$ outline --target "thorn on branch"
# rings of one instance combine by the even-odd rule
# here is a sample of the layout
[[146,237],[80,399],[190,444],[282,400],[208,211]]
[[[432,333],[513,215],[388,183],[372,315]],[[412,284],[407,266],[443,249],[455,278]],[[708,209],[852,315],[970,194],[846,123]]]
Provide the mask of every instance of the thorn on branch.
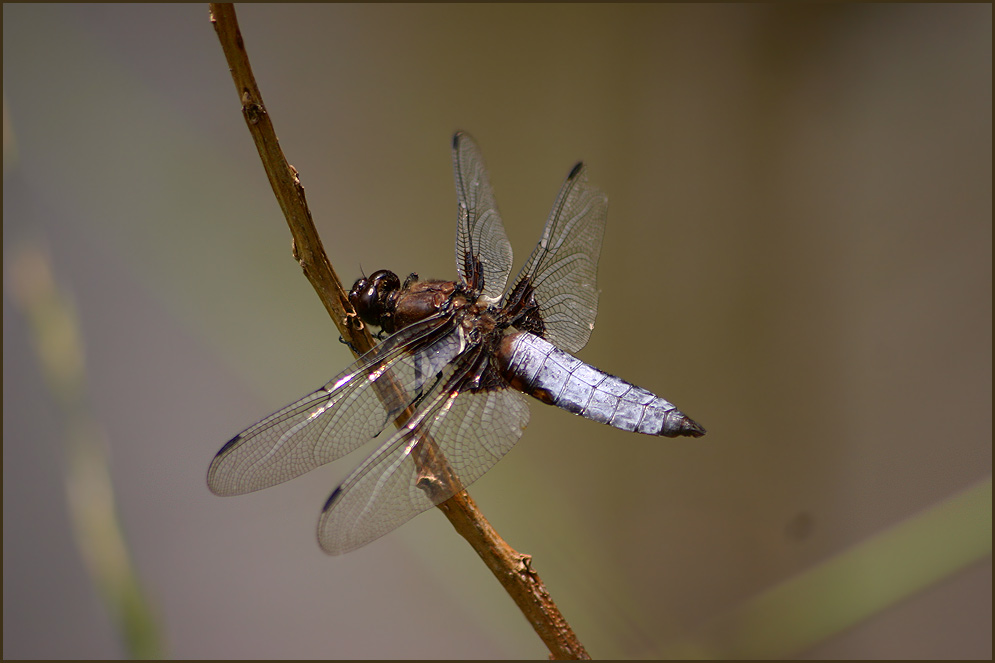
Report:
[[419,477],[416,481],[416,486],[420,489],[425,492],[428,497],[434,501],[437,495],[441,493],[444,487],[443,483],[439,477],[429,471],[427,467],[419,471]]
[[258,124],[266,113],[265,109],[261,104],[254,101],[248,89],[243,89],[242,100],[243,111],[246,115],[249,121],[253,124]]
[[363,329],[365,324],[355,311],[347,313],[343,320],[343,326],[344,326],[351,330],[360,331]]

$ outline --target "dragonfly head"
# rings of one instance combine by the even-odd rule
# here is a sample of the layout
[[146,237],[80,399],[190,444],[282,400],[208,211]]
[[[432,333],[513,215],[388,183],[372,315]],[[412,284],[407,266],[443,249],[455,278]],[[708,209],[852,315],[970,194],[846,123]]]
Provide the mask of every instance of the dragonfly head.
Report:
[[367,277],[362,277],[355,282],[349,294],[349,300],[362,320],[368,324],[382,328],[390,332],[393,328],[392,319],[396,302],[397,295],[401,287],[399,277],[393,272],[389,270],[379,270]]

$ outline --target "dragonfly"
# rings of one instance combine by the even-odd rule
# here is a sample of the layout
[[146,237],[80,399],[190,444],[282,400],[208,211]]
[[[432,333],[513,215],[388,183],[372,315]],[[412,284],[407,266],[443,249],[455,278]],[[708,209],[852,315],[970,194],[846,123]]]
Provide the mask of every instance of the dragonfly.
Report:
[[402,282],[394,272],[381,270],[357,279],[348,297],[363,322],[379,328],[385,339],[324,385],[235,435],[219,450],[208,468],[208,489],[220,496],[241,495],[288,481],[341,457],[376,438],[386,438],[330,495],[319,517],[317,536],[322,550],[333,555],[358,549],[457,493],[488,471],[517,443],[529,420],[528,396],[580,416],[627,431],[669,437],[702,437],[706,430],[665,399],[581,361],[573,355],[586,345],[594,328],[598,308],[597,267],[607,218],[608,196],[590,184],[582,161],[571,169],[558,194],[537,246],[508,288],[513,257],[479,146],[466,132],[456,132],[451,143],[457,195],[456,281],[421,280],[413,273]]

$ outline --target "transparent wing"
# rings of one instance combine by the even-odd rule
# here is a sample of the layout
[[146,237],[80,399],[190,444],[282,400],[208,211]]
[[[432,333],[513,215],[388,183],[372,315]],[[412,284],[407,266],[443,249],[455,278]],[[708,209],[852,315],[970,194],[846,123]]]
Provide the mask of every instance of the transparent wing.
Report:
[[516,286],[526,279],[531,281],[545,328],[544,337],[567,352],[576,352],[586,345],[593,330],[598,308],[597,269],[607,215],[607,195],[587,182],[585,165],[578,163],[571,171],[561,188],[537,246],[516,279]]
[[456,250],[457,269],[464,284],[496,300],[503,292],[512,267],[513,253],[498,212],[484,162],[478,146],[468,134],[458,131],[453,138],[453,157],[458,203],[458,220]]
[[432,440],[459,478],[459,483],[465,488],[496,464],[518,441],[529,418],[528,405],[522,393],[509,388],[472,392],[458,390],[461,379],[458,368],[426,401],[426,406],[350,475],[328,500],[319,521],[318,536],[321,547],[330,554],[341,554],[358,548],[386,534],[415,516],[452,496],[453,491],[440,491],[431,495],[418,486],[419,471],[415,458],[419,452],[417,445],[428,439]]
[[[449,317],[427,318],[392,335],[318,390],[270,415],[234,437],[216,455],[208,470],[208,486],[215,494],[227,496],[247,493],[287,481],[344,455],[381,433],[405,408],[423,398],[444,367],[460,352],[462,342]],[[394,389],[384,376],[392,376]]]

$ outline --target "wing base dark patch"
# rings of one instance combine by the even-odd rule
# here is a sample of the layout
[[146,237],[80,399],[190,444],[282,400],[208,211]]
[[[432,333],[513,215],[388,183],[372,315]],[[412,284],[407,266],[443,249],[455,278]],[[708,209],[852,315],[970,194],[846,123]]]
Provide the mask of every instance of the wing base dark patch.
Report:
[[509,318],[509,323],[521,331],[526,331],[540,337],[545,337],[545,325],[540,307],[535,297],[535,293],[530,276],[526,276],[519,281],[509,295],[504,309]]

